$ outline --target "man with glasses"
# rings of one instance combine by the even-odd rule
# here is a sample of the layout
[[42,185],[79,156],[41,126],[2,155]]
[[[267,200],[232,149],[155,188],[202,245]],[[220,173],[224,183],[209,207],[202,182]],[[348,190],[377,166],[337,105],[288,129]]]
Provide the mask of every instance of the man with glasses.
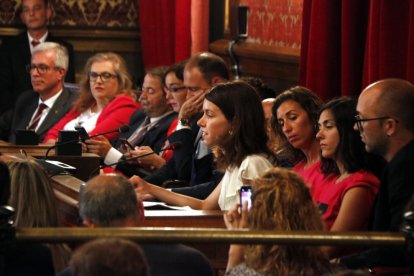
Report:
[[[375,205],[372,229],[374,231],[399,232],[403,219],[403,214],[406,206],[414,192],[414,86],[410,82],[399,79],[386,79],[374,83],[367,87],[361,94],[358,99],[355,129],[359,131],[367,151],[381,156],[387,161],[387,165],[382,176],[379,190]],[[359,254],[341,258],[341,262],[351,268],[368,267],[406,267],[409,263],[408,256],[402,247],[383,247],[381,248],[374,248]]]
[[68,66],[68,55],[65,47],[53,42],[45,42],[35,48],[32,55],[31,62],[27,69],[31,79],[33,90],[29,90],[23,93],[18,97],[14,108],[0,116],[0,139],[15,143],[15,134],[17,129],[32,130],[39,135],[39,142],[43,139],[49,129],[55,124],[70,110],[72,103],[76,97],[76,91],[68,89],[63,87],[64,79]]
[[66,82],[75,82],[73,50],[72,45],[61,39],[54,37],[48,32],[47,25],[52,13],[49,0],[22,0],[19,10],[21,21],[26,25],[27,30],[15,36],[4,39],[3,43],[0,49],[0,86],[2,90],[0,93],[0,115],[13,107],[18,96],[23,92],[32,88],[30,77],[25,70],[26,66],[30,64],[31,54],[36,45],[40,44],[46,41],[52,42],[56,42],[64,46],[68,52],[69,56],[69,66],[65,78]]

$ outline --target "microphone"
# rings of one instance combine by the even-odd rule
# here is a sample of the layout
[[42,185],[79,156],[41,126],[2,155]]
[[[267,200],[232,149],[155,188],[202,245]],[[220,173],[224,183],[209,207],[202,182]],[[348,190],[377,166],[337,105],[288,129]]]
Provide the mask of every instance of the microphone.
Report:
[[[115,129],[101,133],[89,136],[88,135],[88,139],[89,139],[107,134],[116,132],[123,133],[129,131],[130,127],[129,125],[122,125],[122,126],[116,129]],[[57,147],[65,145],[80,142],[78,141],[82,140],[82,137],[75,139],[73,139],[68,141],[62,142],[56,142],[55,145],[52,146],[48,148],[45,154],[44,159],[47,159],[49,154],[50,150],[57,148]],[[79,133],[83,133],[84,129],[85,128],[80,128],[76,129]]]
[[177,141],[161,149],[157,152],[154,151],[150,152],[140,155],[129,158],[122,159],[117,162],[113,162],[115,163],[101,165],[90,173],[90,178],[98,171],[101,169],[103,169],[109,167],[116,166],[119,164],[120,164],[134,160],[148,156],[154,154],[158,154],[164,151],[169,150],[174,150],[178,149],[182,146],[182,142],[181,141]]

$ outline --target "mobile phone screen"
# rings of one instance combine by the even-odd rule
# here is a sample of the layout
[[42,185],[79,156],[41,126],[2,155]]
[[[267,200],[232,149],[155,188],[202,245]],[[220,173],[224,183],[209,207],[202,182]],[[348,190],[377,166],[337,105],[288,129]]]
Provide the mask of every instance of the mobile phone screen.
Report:
[[242,186],[240,189],[240,203],[241,207],[246,203],[244,202],[248,202],[248,210],[250,210],[252,202],[251,204],[252,189],[251,186]]

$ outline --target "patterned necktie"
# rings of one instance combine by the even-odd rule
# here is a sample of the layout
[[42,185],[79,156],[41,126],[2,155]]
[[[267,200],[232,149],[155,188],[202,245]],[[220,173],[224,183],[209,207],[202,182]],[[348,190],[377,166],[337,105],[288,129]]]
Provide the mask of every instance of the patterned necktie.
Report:
[[36,130],[37,127],[41,117],[44,110],[44,109],[48,107],[46,104],[42,103],[40,103],[38,107],[37,111],[31,123],[27,128],[27,129],[32,130]]
[[40,41],[36,40],[32,40],[31,43],[33,47],[35,47],[40,44]]
[[138,129],[128,138],[128,143],[129,141],[131,145],[136,146],[142,139],[148,131],[150,124],[151,126],[150,118],[147,116],[144,121]]

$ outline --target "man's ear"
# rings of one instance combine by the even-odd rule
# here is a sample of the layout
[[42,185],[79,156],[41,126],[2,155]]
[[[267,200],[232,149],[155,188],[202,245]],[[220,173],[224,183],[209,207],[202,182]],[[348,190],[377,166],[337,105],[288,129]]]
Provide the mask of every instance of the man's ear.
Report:
[[91,221],[87,219],[85,219],[81,222],[83,222],[83,225],[89,228],[93,228],[97,227],[96,224],[95,224]]
[[50,6],[50,3],[47,8],[46,13],[47,22],[49,23],[49,21],[53,14],[53,12]]
[[214,86],[216,84],[224,82],[224,81],[221,77],[217,76],[213,76],[211,79],[211,86]]
[[390,119],[386,119],[385,124],[386,131],[386,135],[391,136],[395,134],[397,130],[398,124],[397,120],[393,118],[388,118]]

